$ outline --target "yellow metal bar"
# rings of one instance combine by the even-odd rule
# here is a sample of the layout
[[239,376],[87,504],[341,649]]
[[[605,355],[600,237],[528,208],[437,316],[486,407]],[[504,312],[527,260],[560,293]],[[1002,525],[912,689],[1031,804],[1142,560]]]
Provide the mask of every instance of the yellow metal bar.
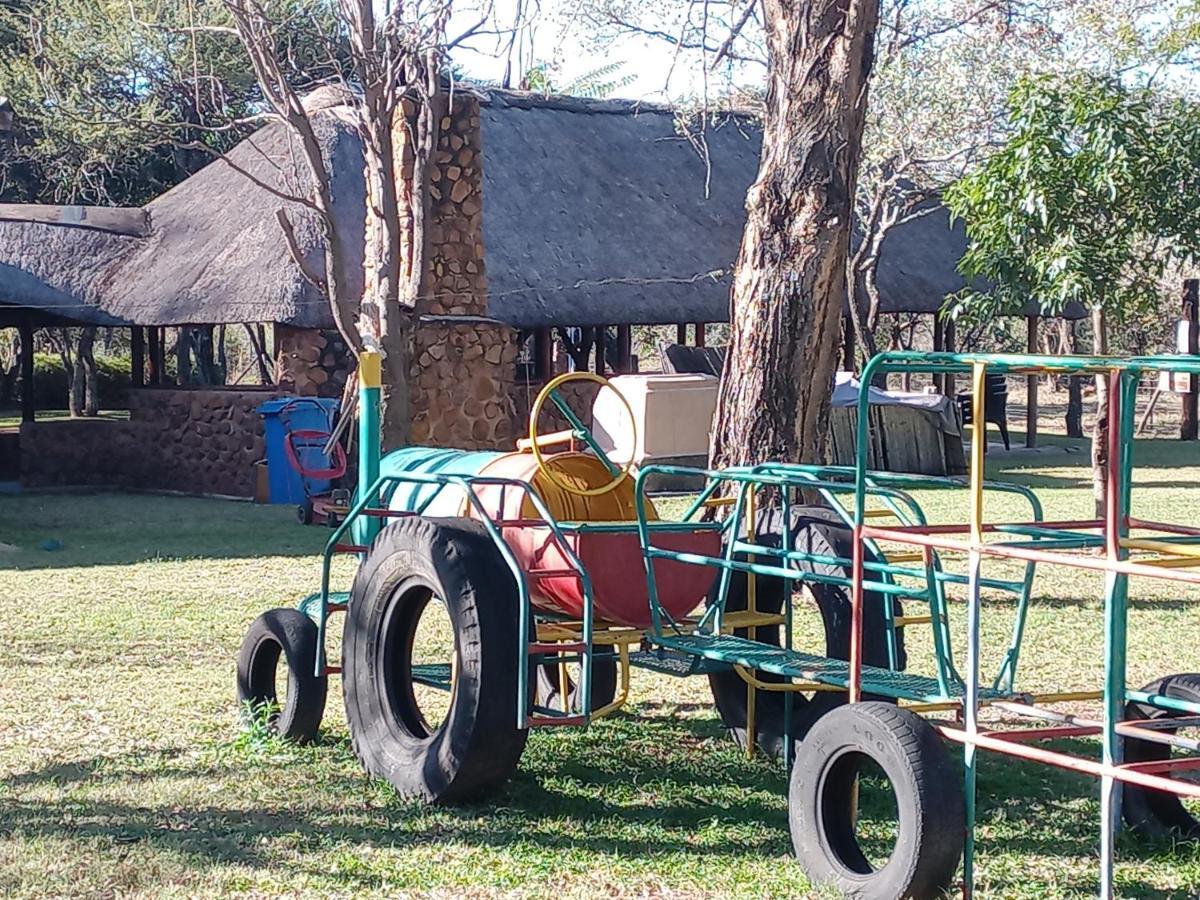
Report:
[[890,564],[894,564],[914,562],[923,562],[924,558],[923,553],[919,552],[905,552],[901,553],[885,553],[886,562]]
[[629,696],[631,671],[628,643],[623,643],[618,646],[620,669],[620,690],[616,698],[611,702],[598,710],[593,711],[592,719],[602,718],[622,707],[627,701]]
[[1177,544],[1169,542],[1149,539],[1127,537],[1120,539],[1120,546],[1127,548],[1156,552],[1165,556],[1178,557],[1195,557],[1200,558],[1200,545],[1194,544]]
[[896,515],[893,511],[886,509],[873,509],[864,511],[864,518],[874,518],[893,517]]
[[786,692],[815,692],[819,691],[838,692],[847,692],[845,687],[814,682],[787,682],[779,683],[765,682],[753,675],[753,670],[741,665],[734,665],[734,670],[750,687],[765,691]]
[[910,625],[931,623],[933,620],[931,615],[918,615],[916,616],[903,616],[895,617],[894,624],[897,627],[904,627]]
[[[1054,692],[1026,695],[1035,703],[1084,701],[1102,699],[1103,691],[1075,691],[1073,692]],[[902,703],[905,709],[920,713],[957,710],[962,707],[962,701],[943,701],[927,703]],[[980,698],[980,706],[986,706],[998,702],[1006,702],[1004,698],[985,699]],[[1012,698],[1008,698],[1007,702],[1012,702]]]
[[1140,559],[1135,561],[1140,565],[1144,565],[1165,568],[1184,568],[1200,566],[1200,558],[1187,556],[1189,557],[1168,557],[1152,559]]
[[382,387],[381,366],[381,357],[378,352],[364,350],[359,354],[358,365],[358,371],[361,388],[378,388]]
[[984,473],[986,438],[985,404],[986,390],[986,364],[976,362],[972,369],[972,431],[970,479],[970,531],[972,543],[979,544],[983,541]]
[[[639,643],[648,633],[647,629],[642,629],[608,623],[596,623],[593,633],[593,643],[608,646]],[[746,610],[728,613],[723,619],[723,630],[727,633],[735,629],[749,628],[754,626],[763,627],[785,623],[786,617],[782,614],[754,612]],[[537,623],[537,641],[546,643],[555,641],[574,642],[581,640],[583,626],[577,621],[553,621]],[[681,625],[695,624],[699,619],[693,617],[687,617],[680,620]]]
[[704,501],[703,505],[707,507],[721,507],[734,505],[735,497],[719,497],[717,498],[710,498]]

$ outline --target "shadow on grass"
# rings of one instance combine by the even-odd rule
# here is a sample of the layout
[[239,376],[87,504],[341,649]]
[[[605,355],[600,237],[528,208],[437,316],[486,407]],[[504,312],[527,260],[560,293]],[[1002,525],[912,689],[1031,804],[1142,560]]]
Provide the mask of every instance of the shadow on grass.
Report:
[[300,526],[291,506],[261,506],[238,501],[143,494],[99,493],[34,493],[0,497],[0,545],[0,569],[46,569],[83,566],[123,565],[166,560],[204,558],[234,559],[273,556],[311,556],[319,553],[329,535],[328,528]]
[[[732,866],[754,857],[776,862],[791,855],[785,806],[786,780],[780,766],[749,762],[726,740],[713,720],[617,716],[586,732],[540,734],[531,739],[520,769],[504,789],[486,802],[453,808],[427,807],[397,798],[388,787],[359,773],[345,737],[326,733],[322,745],[290,750],[291,757],[267,762],[233,758],[215,762],[183,749],[96,758],[17,774],[0,782],[9,799],[0,801],[0,833],[67,839],[108,839],[114,844],[142,843],[209,865],[278,866],[284,855],[296,865],[295,849],[322,851],[341,847],[411,847],[442,843],[500,850],[511,845],[629,860],[667,854],[728,858]],[[988,874],[988,857],[1034,855],[1063,863],[1054,884],[1073,893],[1094,893],[1097,885],[1092,863],[1098,842],[1097,784],[1085,777],[984,754],[980,774],[980,862],[993,889],[1002,889],[1001,879]],[[105,795],[132,783],[190,779],[223,780],[231,797],[226,803],[188,804],[173,796],[151,804],[87,798],[87,788]],[[1144,845],[1124,835],[1118,848],[1128,863],[1171,852],[1168,844]],[[299,865],[316,875],[337,880],[384,879],[380,873],[338,873],[301,853]],[[1154,897],[1162,890],[1122,870],[1122,894]],[[279,773],[279,792],[256,808],[245,797],[262,797],[261,781]],[[296,780],[320,778],[320,799],[292,794]],[[57,787],[62,798],[17,800],[22,791]],[[282,850],[272,840],[285,836],[288,847]],[[1058,749],[1082,750],[1082,745],[1062,744]]]

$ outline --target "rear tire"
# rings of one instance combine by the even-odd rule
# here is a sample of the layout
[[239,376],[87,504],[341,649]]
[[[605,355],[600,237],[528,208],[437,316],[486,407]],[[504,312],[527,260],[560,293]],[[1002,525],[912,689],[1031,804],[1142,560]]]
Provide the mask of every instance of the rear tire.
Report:
[[[1187,810],[1179,796],[1126,783],[1123,787],[1122,811],[1125,822],[1135,833],[1148,838],[1172,837],[1193,840],[1200,837],[1200,822]],[[1141,691],[1189,702],[1200,703],[1200,674],[1185,673],[1167,676],[1145,686]],[[1123,738],[1125,762],[1144,762],[1170,759],[1171,746],[1132,738]],[[1178,717],[1185,714],[1131,701],[1126,708],[1126,719],[1157,719]],[[1175,733],[1164,728],[1163,733]]]
[[[949,888],[963,851],[965,810],[960,779],[938,734],[931,725],[912,712],[881,702],[862,702],[833,710],[816,723],[800,747],[791,775],[789,797],[789,826],[796,856],[813,883],[830,885],[844,895],[869,900],[939,897]],[[888,859],[877,869],[872,867],[858,841],[854,784],[864,763],[874,763],[890,783],[895,796],[897,816],[895,843]]]
[[[831,510],[821,507],[792,507],[792,548],[817,554],[850,558],[853,550],[852,533]],[[838,659],[849,659],[851,612],[849,588],[810,582],[805,583],[821,613],[825,634],[825,647],[813,651]],[[747,743],[747,683],[734,671],[709,674],[709,682],[720,719],[741,748]],[[756,689],[756,746],[773,758],[782,758],[785,743],[784,714],[786,698],[783,692]],[[887,621],[883,595],[869,591],[865,598],[863,631],[865,664],[888,668]],[[801,741],[819,718],[847,701],[847,694],[839,691],[819,691],[809,697],[793,692],[792,733],[794,741]],[[778,613],[783,609],[788,583],[785,579],[756,576],[756,608],[762,612]],[[782,513],[777,508],[762,514],[758,526],[758,541],[765,546],[781,547]],[[748,609],[748,578],[745,573],[733,572],[726,602],[726,612]],[[755,639],[772,645],[781,646],[781,626],[758,627]],[[800,564],[803,569],[827,575],[850,575],[846,568],[820,564]],[[903,630],[897,633],[899,669],[906,667]],[[783,682],[782,678],[767,672],[753,673],[764,682]],[[735,629],[738,637],[750,637],[747,629]],[[710,592],[710,602],[715,601],[719,580]],[[903,612],[899,601],[893,602],[897,616]]]
[[318,652],[318,628],[310,618],[297,609],[279,608],[265,612],[252,623],[241,646],[237,661],[237,699],[243,711],[248,705],[252,715],[272,704],[278,705],[276,674],[280,654],[284,656],[288,672],[288,689],[284,705],[268,717],[268,726],[281,737],[299,743],[306,743],[316,738],[323,715],[327,693],[327,677],[314,675]]
[[[343,691],[354,751],[369,774],[388,780],[402,796],[447,803],[472,801],[502,786],[516,769],[528,732],[517,727],[518,595],[513,576],[481,523],[460,519],[408,517],[383,528],[357,573],[347,614],[343,644]],[[454,632],[458,666],[448,713],[436,729],[427,725],[414,696],[412,677],[413,640],[422,611],[435,595],[444,603]]]

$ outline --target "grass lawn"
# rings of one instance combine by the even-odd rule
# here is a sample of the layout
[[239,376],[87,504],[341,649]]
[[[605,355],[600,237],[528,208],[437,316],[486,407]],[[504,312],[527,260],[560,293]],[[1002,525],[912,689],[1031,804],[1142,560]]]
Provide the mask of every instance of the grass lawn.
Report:
[[[296,748],[239,734],[233,700],[233,660],[247,622],[267,607],[289,604],[314,588],[325,530],[295,525],[291,509],[173,497],[47,494],[0,497],[0,606],[5,626],[0,669],[0,895],[21,897],[112,896],[442,895],[805,896],[812,892],[790,856],[783,771],[761,760],[747,761],[720,730],[705,682],[637,673],[628,710],[583,731],[534,732],[510,787],[487,806],[430,810],[398,799],[387,785],[365,778],[351,752],[335,681],[319,745]],[[1098,791],[1089,779],[984,755],[980,796],[980,896],[1073,897],[1096,891]],[[1046,569],[1039,577],[1019,684],[1029,688],[1096,687],[1103,667],[1099,578]],[[1130,681],[1140,683],[1164,673],[1200,670],[1200,591],[1134,584]],[[1042,452],[992,456],[993,473],[1036,486],[1052,517],[1084,516],[1090,505],[1086,443],[1051,437]],[[1136,515],[1195,523],[1200,502],[1200,446],[1150,440],[1140,445]],[[1146,843],[1121,838],[1118,877],[1121,895],[1193,897],[1200,893],[1200,849]],[[984,612],[985,631],[995,646],[1006,638],[1013,604],[995,596]],[[964,515],[965,497],[929,496],[928,507],[939,521]],[[909,642],[912,667],[919,670],[929,644],[923,633]],[[47,538],[63,543],[56,552],[38,549]]]
[[[17,410],[0,409],[0,430],[14,429],[20,427],[22,421],[21,412]],[[69,410],[37,410],[35,421],[40,422],[65,420],[70,418]],[[120,420],[129,418],[129,410],[101,410],[98,415],[99,418],[115,419]]]

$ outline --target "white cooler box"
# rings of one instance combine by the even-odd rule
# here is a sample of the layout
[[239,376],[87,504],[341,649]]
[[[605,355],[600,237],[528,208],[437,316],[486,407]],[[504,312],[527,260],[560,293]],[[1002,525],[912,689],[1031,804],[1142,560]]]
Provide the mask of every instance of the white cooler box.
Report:
[[651,462],[674,462],[702,466],[706,464],[711,426],[716,405],[719,380],[714,376],[695,374],[638,374],[616,376],[610,381],[627,401],[633,414],[633,429],[624,405],[609,389],[601,389],[593,405],[593,432],[600,444],[615,462],[624,463],[632,459],[639,464]]

